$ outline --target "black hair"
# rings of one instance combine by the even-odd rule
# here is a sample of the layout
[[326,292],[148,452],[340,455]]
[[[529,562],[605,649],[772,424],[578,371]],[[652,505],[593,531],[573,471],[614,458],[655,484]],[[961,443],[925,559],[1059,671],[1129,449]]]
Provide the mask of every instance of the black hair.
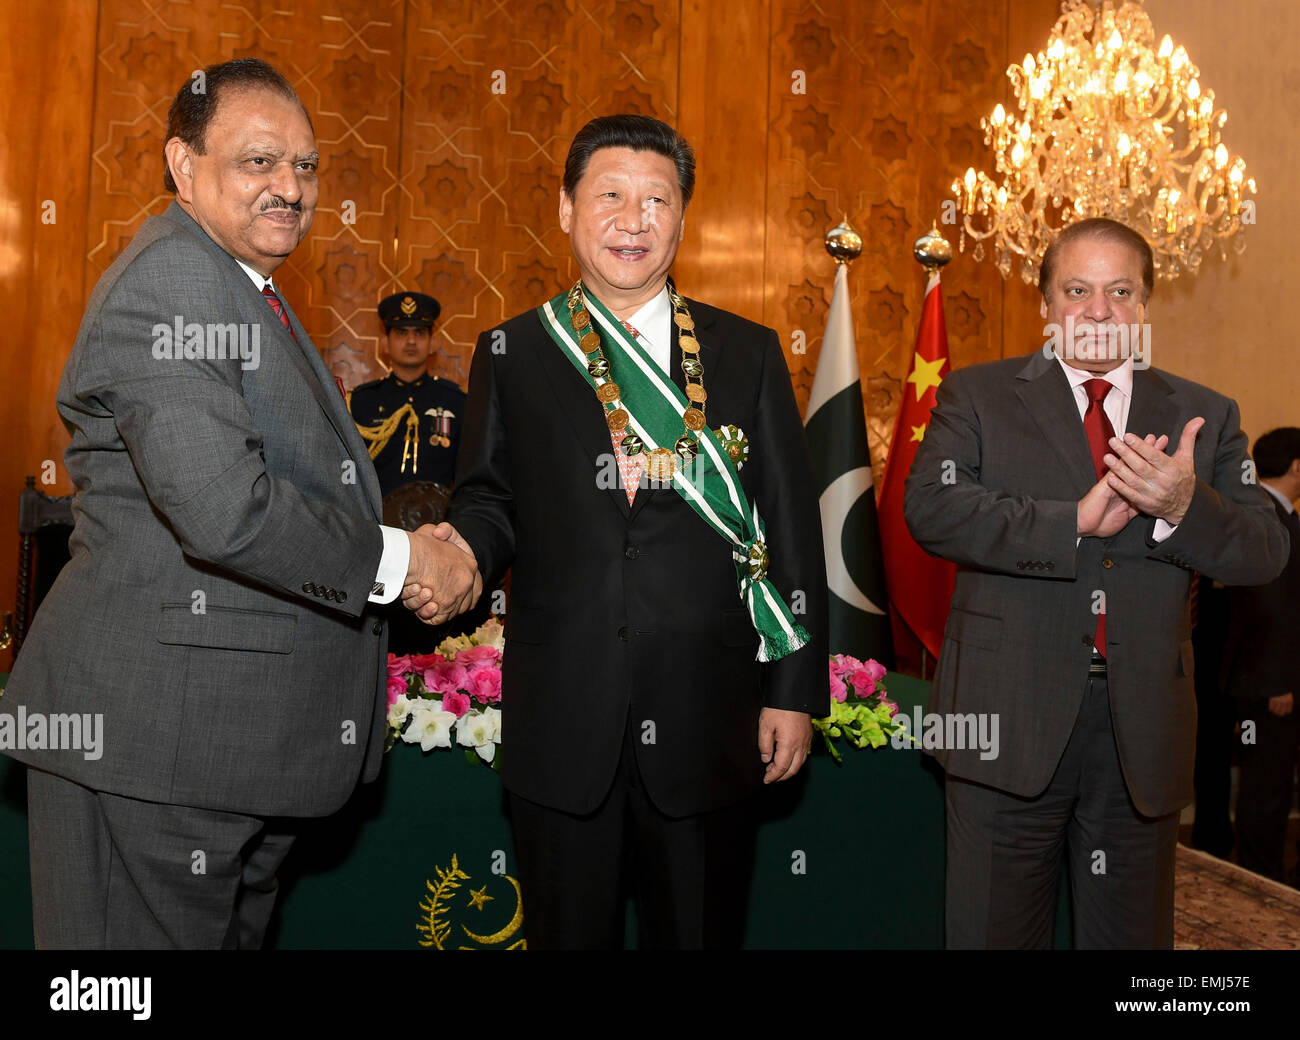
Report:
[[1290,468],[1294,460],[1300,459],[1300,428],[1292,427],[1280,427],[1263,434],[1255,441],[1252,452],[1258,476],[1265,478],[1277,478],[1283,476]]
[[1147,240],[1138,232],[1120,222],[1107,218],[1089,218],[1068,225],[1061,230],[1047,249],[1040,265],[1038,285],[1041,294],[1046,300],[1051,284],[1051,277],[1057,253],[1064,245],[1073,240],[1083,238],[1094,238],[1126,245],[1137,254],[1142,268],[1143,302],[1150,298],[1153,287],[1154,268],[1153,253]]
[[[178,138],[198,154],[205,154],[205,133],[216,113],[222,90],[253,87],[272,90],[297,103],[311,125],[310,117],[288,80],[276,69],[259,58],[241,58],[209,66],[203,70],[202,79],[193,76],[177,91],[169,110],[164,145],[173,138]],[[164,169],[163,180],[165,189],[175,195],[177,188],[164,155]]]
[[671,159],[676,166],[683,207],[689,203],[693,193],[695,180],[695,154],[689,143],[675,129],[652,117],[633,114],[620,114],[594,118],[582,127],[573,140],[566,159],[563,180],[563,190],[572,197],[593,153],[602,148],[627,148],[637,151],[652,151]]

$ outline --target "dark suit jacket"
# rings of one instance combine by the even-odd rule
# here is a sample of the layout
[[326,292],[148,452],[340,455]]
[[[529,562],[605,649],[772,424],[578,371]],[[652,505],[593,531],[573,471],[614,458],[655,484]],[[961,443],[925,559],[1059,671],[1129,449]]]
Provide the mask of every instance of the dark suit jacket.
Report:
[[[380,557],[379,490],[372,466],[339,392],[293,312],[296,344],[242,269],[174,202],[162,216],[150,218],[97,283],[58,390],[58,409],[72,437],[64,458],[76,490],[71,557],[34,619],[0,708],[48,713],[103,713],[103,757],[89,762],[81,751],[30,750],[12,757],[94,789],[146,800],[266,815],[323,815],[340,808],[362,773],[371,778],[379,771],[384,720],[385,632],[368,600]],[[259,329],[258,363],[245,369],[238,359],[159,359],[154,349],[177,316],[208,329],[232,322]]]
[[1187,599],[1193,571],[1229,584],[1260,584],[1274,579],[1287,560],[1287,537],[1262,490],[1242,480],[1247,446],[1234,401],[1196,383],[1153,369],[1135,371],[1127,431],[1139,435],[1166,433],[1173,453],[1185,422],[1205,416],[1194,450],[1197,485],[1186,517],[1166,541],[1155,543],[1153,518],[1138,516],[1111,539],[1083,538],[1076,547],[1077,503],[1097,480],[1074,397],[1058,361],[1035,354],[973,366],[950,374],[939,387],[937,404],[905,488],[905,518],[918,544],[959,564],[945,637],[933,682],[931,711],[999,714],[999,756],[983,761],[978,750],[942,750],[936,756],[949,773],[1026,797],[1044,791],[1067,743],[1083,696],[1095,624],[1093,591],[1105,592],[1109,695],[1115,736],[1129,791],[1139,811],[1151,817],[1175,811],[1191,801],[1196,716]]
[[1256,587],[1237,587],[1228,589],[1228,631],[1220,676],[1226,693],[1241,702],[1256,702],[1288,693],[1300,694],[1300,555],[1296,545],[1300,524],[1295,514],[1288,515],[1280,503],[1268,496],[1278,518],[1288,530],[1292,553],[1281,575],[1270,583]]
[[[489,588],[512,563],[503,680],[502,782],[526,799],[576,814],[595,810],[612,784],[629,715],[638,735],[637,759],[648,793],[662,811],[675,817],[732,804],[761,785],[763,768],[756,746],[759,711],[765,705],[823,716],[829,711],[825,570],[819,515],[802,427],[775,332],[704,304],[689,302],[701,348],[709,425],[737,424],[748,434],[752,455],[741,471],[742,484],[764,519],[772,552],[770,578],[785,597],[802,591],[804,613],[795,615],[813,637],[810,645],[775,663],[757,664],[758,637],[740,599],[730,548],[671,488],[638,491],[633,507],[608,477],[617,474],[605,413],[591,387],[548,336],[534,310],[480,336],[474,357],[450,520],[473,548]],[[675,325],[670,374],[683,386]]]

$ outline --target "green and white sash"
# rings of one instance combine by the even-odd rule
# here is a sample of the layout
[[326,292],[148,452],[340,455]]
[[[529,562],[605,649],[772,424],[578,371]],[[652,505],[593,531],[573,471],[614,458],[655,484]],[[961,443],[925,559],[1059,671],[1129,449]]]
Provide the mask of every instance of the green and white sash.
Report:
[[[733,463],[718,443],[710,429],[700,430],[698,455],[690,464],[677,457],[671,485],[702,519],[731,545],[741,598],[760,637],[758,661],[775,661],[802,648],[809,640],[806,630],[795,622],[788,605],[766,576],[770,551],[766,544],[764,525],[757,508],[748,501]],[[621,398],[614,405],[628,411],[631,429],[643,440],[646,452],[662,446],[672,451],[676,440],[684,434],[683,412],[691,406],[682,392],[613,315],[584,287],[584,303],[600,333],[603,351],[616,375]],[[592,376],[588,370],[588,358],[571,323],[565,291],[537,309],[544,327],[572,364],[594,388],[609,380]]]

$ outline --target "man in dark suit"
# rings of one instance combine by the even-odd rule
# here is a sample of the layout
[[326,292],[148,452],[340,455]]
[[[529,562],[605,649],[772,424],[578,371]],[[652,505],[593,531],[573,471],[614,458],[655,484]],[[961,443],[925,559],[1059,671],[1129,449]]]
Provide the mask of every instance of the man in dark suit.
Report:
[[1067,226],[1044,256],[1039,282],[1050,350],[958,370],[942,382],[935,411],[907,483],[904,513],[919,544],[960,564],[929,710],[953,716],[998,716],[1001,740],[996,756],[969,745],[937,750],[947,774],[947,934],[950,947],[1049,947],[1061,863],[1069,862],[1076,946],[1085,947],[1168,947],[1172,944],[1173,865],[1179,811],[1191,799],[1195,719],[1187,596],[1193,571],[1230,584],[1259,584],[1275,578],[1287,560],[1286,536],[1264,494],[1243,477],[1246,445],[1235,402],[1194,383],[1148,367],[1149,353],[1131,348],[1145,326],[1153,266],[1150,248],[1139,234],[1114,221],[1093,219]]
[[1294,795],[1297,737],[1296,693],[1300,687],[1300,533],[1294,501],[1300,497],[1300,428],[1282,427],[1258,437],[1252,452],[1257,475],[1290,539],[1291,554],[1285,569],[1277,579],[1260,587],[1228,589],[1228,635],[1223,664],[1224,689],[1236,702],[1241,723],[1240,776],[1235,814],[1239,865],[1282,882],[1285,877],[1285,833]]
[[[58,409],[72,437],[65,459],[77,490],[70,560],[41,606],[5,693],[0,728],[27,734],[4,749],[27,765],[34,918],[39,947],[244,948],[259,945],[275,899],[275,872],[293,840],[293,817],[324,816],[340,808],[358,781],[376,776],[383,748],[386,631],[376,605],[431,585],[452,607],[467,606],[478,593],[472,560],[428,528],[411,534],[380,527],[379,483],[342,398],[301,324],[272,284],[272,274],[307,234],[317,200],[317,151],[309,117],[284,76],[260,60],[242,59],[207,68],[202,93],[186,82],[171,105],[165,146],[166,184],[177,200],[143,225],[93,291],[58,393]],[[39,724],[79,719],[81,732],[64,722],[59,740],[33,740]],[[99,733],[94,747],[84,747],[86,730]]]
[[763,783],[788,779],[801,768],[811,740],[810,716],[827,714],[825,578],[818,506],[786,363],[774,331],[679,295],[668,280],[694,183],[694,154],[675,130],[644,116],[594,119],[578,133],[567,156],[559,220],[569,239],[583,279],[574,290],[481,335],[474,356],[451,519],[490,585],[512,564],[503,680],[502,779],[509,795],[530,947],[621,947],[624,865],[635,865],[642,945],[664,947],[735,945],[740,941],[752,838],[752,797]]

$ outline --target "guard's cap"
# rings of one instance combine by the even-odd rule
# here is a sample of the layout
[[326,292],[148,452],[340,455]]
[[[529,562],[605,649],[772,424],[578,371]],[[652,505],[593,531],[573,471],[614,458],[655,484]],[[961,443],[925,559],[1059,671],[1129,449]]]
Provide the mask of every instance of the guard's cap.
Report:
[[440,313],[440,305],[436,299],[423,293],[411,291],[404,291],[389,295],[378,304],[378,315],[385,328],[432,328]]

